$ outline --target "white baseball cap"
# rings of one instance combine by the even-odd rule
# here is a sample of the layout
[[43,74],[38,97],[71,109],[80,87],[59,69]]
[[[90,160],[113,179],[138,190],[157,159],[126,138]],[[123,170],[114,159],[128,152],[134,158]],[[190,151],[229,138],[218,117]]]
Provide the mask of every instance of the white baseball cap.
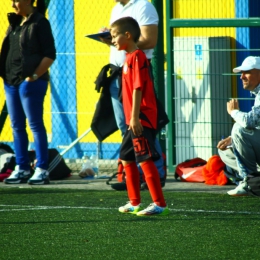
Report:
[[233,72],[237,73],[243,71],[248,71],[254,69],[259,69],[260,71],[260,57],[253,56],[249,56],[243,61],[242,65],[233,69]]

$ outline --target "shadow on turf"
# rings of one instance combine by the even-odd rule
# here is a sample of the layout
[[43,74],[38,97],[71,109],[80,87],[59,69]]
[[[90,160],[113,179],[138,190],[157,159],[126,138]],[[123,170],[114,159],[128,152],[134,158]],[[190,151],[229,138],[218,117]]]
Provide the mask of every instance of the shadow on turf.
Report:
[[[74,220],[66,221],[67,220],[63,221],[35,221],[11,222],[1,222],[0,225],[4,225],[8,224],[18,225],[27,224],[25,225],[32,224],[32,225],[39,224],[53,224],[72,223],[92,223],[90,222],[96,223],[101,222],[101,223],[105,222],[103,220],[97,221],[96,219],[94,220],[84,220],[76,221],[78,220],[72,221]],[[159,216],[141,217],[137,217],[134,219],[121,220],[121,219],[114,220],[108,221],[107,219],[107,222],[131,222],[150,221],[158,221],[165,220],[169,221],[170,219],[172,222],[172,219],[167,218],[167,219],[164,217],[168,217],[172,215],[170,213],[170,215],[162,217],[163,216]],[[176,220],[178,220],[177,218]]]
[[[40,194],[55,194],[59,193],[60,194],[65,194],[70,193],[73,191],[70,189],[38,189],[22,188],[16,187],[18,188],[2,189],[1,188],[1,193],[4,194]],[[86,190],[77,190],[77,193],[86,193]]]
[[[145,222],[150,221],[154,222],[169,221],[192,221],[196,221],[198,218],[198,214],[202,214],[200,213],[195,213],[189,214],[186,218],[180,217],[176,218],[176,214],[170,213],[169,215],[165,216],[153,216],[141,217],[133,216],[133,218],[129,219],[105,220],[108,222]],[[45,224],[54,224],[75,223],[96,223],[101,222],[103,224],[104,220],[97,221],[96,219],[94,220],[84,220],[76,221],[78,220],[50,221],[23,221],[19,222],[1,221],[0,226],[3,225],[23,225],[23,224],[27,225],[32,224],[30,225]],[[222,214],[218,217],[212,218],[210,218],[210,220],[215,221],[223,220],[229,222],[230,220],[235,221],[240,221],[244,219],[242,218],[234,218],[232,213],[231,218],[227,217],[224,220]],[[258,221],[259,221],[259,217],[251,217],[249,214],[248,219],[248,220],[253,221],[253,220]],[[182,213],[178,213],[178,215],[180,214]]]

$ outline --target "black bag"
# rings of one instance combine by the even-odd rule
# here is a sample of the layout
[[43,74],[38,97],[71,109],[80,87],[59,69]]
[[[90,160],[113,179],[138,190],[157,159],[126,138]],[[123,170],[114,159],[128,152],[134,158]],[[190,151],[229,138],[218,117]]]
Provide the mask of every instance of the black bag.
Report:
[[256,196],[260,197],[260,172],[256,172],[248,175],[247,176],[245,179],[245,180],[247,184],[246,188],[245,188],[250,195]]
[[113,108],[110,94],[106,93],[107,92],[102,92],[99,99],[92,119],[91,126],[92,131],[98,139],[100,143],[101,142],[116,131],[118,130],[118,128],[116,122]]
[[157,133],[170,122],[167,114],[165,111],[165,110],[159,99],[156,96],[157,108],[157,127],[156,131]]
[[[158,134],[163,127],[164,127],[170,122],[167,113],[166,114],[165,110],[159,99],[156,96],[157,112],[157,128],[155,129],[155,133]],[[148,122],[152,126],[151,122],[149,120],[145,114],[141,112],[140,111],[139,118],[144,120]]]
[[49,168],[48,168],[50,180],[58,180],[69,177],[72,171],[67,165],[65,162],[65,160],[63,158],[56,149],[48,149],[49,153]]
[[13,153],[14,155],[14,152],[12,148],[8,145],[3,143],[0,143],[0,155],[6,153]]
[[[69,177],[72,171],[67,165],[64,160],[63,158],[56,149],[52,148],[50,149],[48,149],[49,155],[49,169],[48,167],[49,176],[50,180],[60,180]],[[30,160],[33,161],[35,160],[35,151],[29,151]]]

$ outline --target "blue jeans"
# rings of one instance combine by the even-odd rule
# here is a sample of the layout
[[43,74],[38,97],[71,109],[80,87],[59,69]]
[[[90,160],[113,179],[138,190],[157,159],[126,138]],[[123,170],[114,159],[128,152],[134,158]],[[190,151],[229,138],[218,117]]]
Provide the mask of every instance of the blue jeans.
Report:
[[125,115],[124,114],[122,103],[118,100],[119,86],[118,82],[118,78],[116,77],[111,81],[110,88],[110,92],[112,103],[113,108],[116,122],[119,129],[121,132],[122,137],[126,131]]
[[43,104],[47,89],[48,83],[47,81],[38,79],[38,80],[31,82],[23,81],[19,86],[12,86],[5,82],[4,85],[7,107],[11,122],[13,131],[14,144],[14,148],[16,156],[16,164],[23,170],[30,170],[30,163],[28,155],[28,146],[29,142],[26,130],[26,118],[27,118],[31,130],[33,134],[36,154],[36,166],[44,169],[48,169],[48,144],[46,131],[43,120]]
[[[126,131],[126,126],[124,113],[122,104],[118,99],[119,86],[118,82],[118,78],[114,78],[111,82],[110,87],[110,93],[116,121],[118,127],[121,132],[122,137]],[[160,159],[154,162],[158,170],[160,178],[164,178],[165,174],[163,157],[162,156],[162,150],[159,143],[158,139],[156,137],[155,143],[155,147],[157,151],[161,156]],[[141,167],[138,167],[140,172],[142,173]]]

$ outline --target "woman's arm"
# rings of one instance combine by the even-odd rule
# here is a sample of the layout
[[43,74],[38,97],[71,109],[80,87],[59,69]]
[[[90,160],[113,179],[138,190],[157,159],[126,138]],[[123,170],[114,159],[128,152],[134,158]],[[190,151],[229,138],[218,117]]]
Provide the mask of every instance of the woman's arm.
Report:
[[[36,69],[35,68],[34,74],[37,74],[38,78],[39,77],[45,73],[49,68],[52,64],[54,60],[46,57],[44,57]],[[28,81],[32,81],[37,80],[32,77],[34,75],[30,75],[32,76],[26,78],[25,80]]]

